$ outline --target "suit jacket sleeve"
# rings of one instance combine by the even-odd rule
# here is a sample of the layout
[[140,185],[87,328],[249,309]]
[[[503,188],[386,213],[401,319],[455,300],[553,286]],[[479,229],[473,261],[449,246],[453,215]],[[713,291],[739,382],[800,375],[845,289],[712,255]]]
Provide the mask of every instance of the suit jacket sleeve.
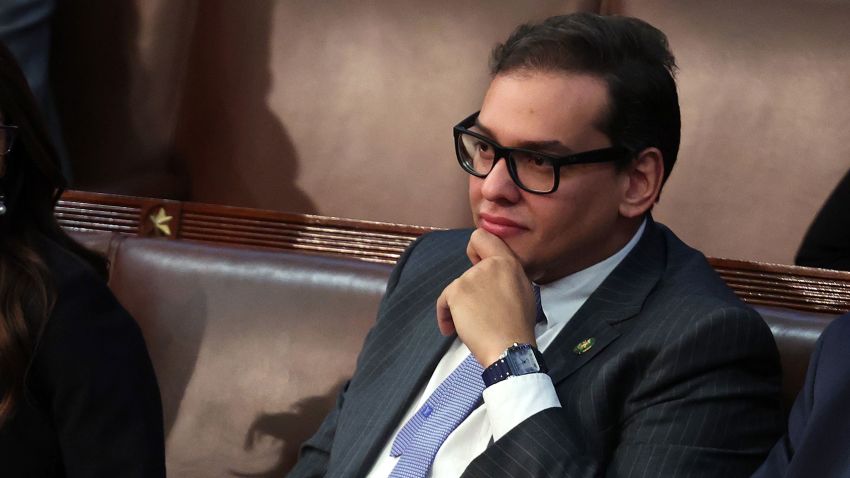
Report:
[[803,389],[798,395],[790,414],[787,432],[776,444],[765,462],[752,477],[757,478],[847,476],[850,472],[850,455],[847,450],[847,445],[850,441],[850,410],[847,405],[850,400],[850,349],[846,346],[850,340],[850,315],[845,315],[834,320],[821,335],[811,357]]
[[[338,396],[336,405],[326,417],[315,434],[301,446],[297,463],[287,476],[291,478],[322,477],[326,474],[335,435],[338,416],[345,402],[345,396],[349,383],[347,382]],[[405,265],[414,248],[420,243],[420,239],[416,239],[401,256],[389,278],[386,291],[379,307],[383,308],[392,294],[398,282]]]
[[753,475],[753,478],[778,478],[786,476],[792,457],[808,421],[811,411],[814,392],[814,379],[821,353],[823,341],[819,340],[811,357],[804,386],[794,403],[789,418],[789,428],[799,432],[794,434],[787,433],[775,444],[768,457]]
[[[610,392],[618,394],[616,411],[589,408],[583,413],[614,413],[617,426],[597,433],[611,435],[611,446],[591,449],[581,429],[569,421],[563,408],[544,410],[521,423],[472,462],[465,472],[464,477],[590,477],[603,476],[724,477],[749,476],[765,455],[778,434],[780,423],[777,354],[770,331],[754,311],[741,307],[716,310],[699,318],[682,318],[686,330],[663,335],[646,344],[646,357],[639,363],[619,363],[616,367],[634,367],[631,383],[613,384]],[[578,389],[565,393],[582,393]]]
[[159,391],[151,362],[140,329],[132,317],[122,308],[103,282],[85,267],[65,257],[63,265],[73,268],[58,273],[57,296],[53,311],[47,321],[35,350],[32,367],[29,373],[33,395],[43,402],[39,405],[48,415],[56,430],[66,476],[70,478],[111,476],[132,477],[165,477],[163,422]]
[[797,265],[845,270],[850,271],[850,207],[850,171],[849,169],[822,207],[809,228],[796,255],[795,261]]

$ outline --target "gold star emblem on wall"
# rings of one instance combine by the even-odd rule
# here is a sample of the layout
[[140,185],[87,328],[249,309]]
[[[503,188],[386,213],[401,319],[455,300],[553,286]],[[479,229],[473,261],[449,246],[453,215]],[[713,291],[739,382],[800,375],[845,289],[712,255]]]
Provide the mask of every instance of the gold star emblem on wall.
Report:
[[161,207],[155,214],[150,214],[149,219],[154,227],[154,231],[162,234],[166,236],[171,236],[171,230],[169,223],[174,217],[167,215],[165,208]]

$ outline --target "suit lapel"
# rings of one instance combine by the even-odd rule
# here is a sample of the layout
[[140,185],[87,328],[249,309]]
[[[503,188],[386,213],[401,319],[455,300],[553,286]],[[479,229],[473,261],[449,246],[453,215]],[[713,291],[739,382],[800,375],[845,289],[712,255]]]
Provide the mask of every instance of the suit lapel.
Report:
[[584,365],[620,336],[614,325],[635,316],[641,309],[645,300],[660,278],[665,268],[666,248],[662,230],[649,218],[643,235],[634,248],[590,296],[544,353],[553,383],[558,384]]
[[385,443],[394,428],[401,420],[404,414],[415,398],[416,393],[424,387],[437,364],[453,341],[455,336],[446,337],[441,335],[436,325],[435,310],[433,306],[416,317],[415,330],[399,344],[402,350],[414,351],[409,360],[393,362],[375,383],[375,390],[392,391],[382,407],[381,422],[375,424],[373,430],[378,440],[374,443]]

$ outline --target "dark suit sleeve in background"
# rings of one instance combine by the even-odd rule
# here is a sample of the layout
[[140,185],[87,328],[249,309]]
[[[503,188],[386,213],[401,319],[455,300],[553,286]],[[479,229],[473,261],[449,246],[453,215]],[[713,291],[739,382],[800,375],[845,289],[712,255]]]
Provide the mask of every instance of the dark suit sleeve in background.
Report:
[[798,395],[789,417],[788,432],[774,447],[766,461],[752,477],[759,478],[850,477],[850,393],[850,314],[837,319],[827,328],[819,339],[811,358],[803,390]]
[[850,169],[827,200],[811,225],[802,243],[795,259],[797,265],[843,270],[850,271]]

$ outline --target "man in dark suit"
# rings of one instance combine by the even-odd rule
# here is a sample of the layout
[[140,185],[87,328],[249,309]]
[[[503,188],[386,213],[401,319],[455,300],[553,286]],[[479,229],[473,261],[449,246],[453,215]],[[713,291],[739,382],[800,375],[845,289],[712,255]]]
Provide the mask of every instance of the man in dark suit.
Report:
[[770,331],[756,313],[737,300],[698,253],[649,216],[675,160],[679,142],[679,107],[673,75],[674,61],[662,32],[637,19],[578,14],[551,18],[540,24],[522,26],[493,53],[491,83],[480,110],[454,127],[458,162],[469,175],[469,197],[476,230],[432,233],[412,244],[393,272],[375,325],[368,335],[353,377],[315,436],[305,443],[291,476],[462,476],[479,477],[510,476],[748,476],[764,458],[781,430],[778,356]]
[[790,414],[787,434],[775,445],[768,458],[752,478],[782,478],[835,477],[850,478],[850,396],[850,313],[837,319],[827,327],[819,339],[811,358],[803,390],[799,394]]

